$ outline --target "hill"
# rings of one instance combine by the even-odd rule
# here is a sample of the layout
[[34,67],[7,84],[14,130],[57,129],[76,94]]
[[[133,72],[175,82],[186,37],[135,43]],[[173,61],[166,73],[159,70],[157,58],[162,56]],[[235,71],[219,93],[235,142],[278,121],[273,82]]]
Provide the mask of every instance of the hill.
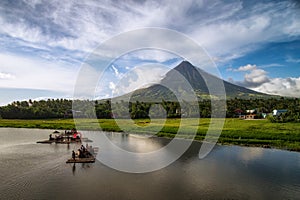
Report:
[[[176,100],[174,93],[182,97],[183,95],[186,98],[187,95],[191,95],[191,88],[194,91],[199,101],[200,100],[214,98],[218,98],[218,95],[222,97],[222,94],[218,94],[218,88],[222,82],[226,93],[226,99],[239,98],[244,99],[257,98],[261,99],[275,97],[275,96],[270,95],[254,91],[228,82],[208,73],[201,69],[194,66],[188,61],[183,61],[177,66],[173,69],[168,72],[165,77],[161,80],[160,84],[155,84],[147,88],[139,89],[129,94],[123,96],[118,98],[125,98],[131,95],[131,101],[143,101],[152,102],[159,101],[162,99],[169,101],[173,101]],[[215,90],[214,95],[210,95],[209,88]]]

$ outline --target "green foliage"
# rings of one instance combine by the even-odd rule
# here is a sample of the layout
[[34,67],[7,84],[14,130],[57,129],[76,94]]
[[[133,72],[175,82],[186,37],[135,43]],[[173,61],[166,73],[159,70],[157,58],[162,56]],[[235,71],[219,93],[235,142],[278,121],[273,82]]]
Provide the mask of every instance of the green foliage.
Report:
[[272,113],[273,110],[286,109],[289,111],[287,113],[283,113],[277,116],[272,116],[270,115],[269,114],[267,118],[272,122],[278,122],[282,123],[289,122],[299,122],[300,120],[300,100],[297,98],[286,98],[282,97],[280,98],[258,99],[237,99],[239,98],[232,99],[227,101],[227,111],[226,116],[229,117],[234,117],[238,116],[238,112],[242,111],[241,112],[240,114],[246,114],[246,110],[256,109],[257,114],[258,118],[261,113]]
[[43,100],[39,101],[31,101],[33,100],[18,102],[20,101],[14,102],[6,106],[0,107],[0,115],[4,119],[38,119],[61,118],[72,118],[72,102],[71,100],[61,99],[48,99],[47,101]]
[[[65,118],[72,118],[74,114],[78,118],[95,118],[95,114],[98,119],[110,119],[114,118],[121,119],[138,119],[161,118],[178,118],[182,117],[187,118],[198,118],[196,117],[207,118],[213,117],[211,110],[211,101],[207,99],[196,102],[186,102],[162,101],[161,103],[155,102],[141,102],[137,101],[133,102],[126,102],[122,101],[111,103],[110,100],[93,101],[87,100],[74,100],[74,101],[62,99],[48,99],[47,101],[43,100],[39,101],[30,101],[14,102],[6,106],[0,107],[0,116],[4,119],[42,119]],[[287,109],[288,112],[275,117],[267,117],[272,122],[300,122],[300,99],[287,98],[251,99],[241,99],[236,98],[227,100],[227,105],[226,118],[234,118],[240,115],[247,114],[246,110],[256,109],[257,118],[262,118],[262,113],[270,113],[275,109]],[[214,108],[218,109],[219,107],[215,105]],[[218,101],[213,102],[218,104]]]
[[292,110],[288,110],[288,112],[279,114],[280,115],[269,117],[269,120],[272,122],[278,123],[295,122],[300,122],[300,112],[298,111],[295,112],[295,109],[290,109]]

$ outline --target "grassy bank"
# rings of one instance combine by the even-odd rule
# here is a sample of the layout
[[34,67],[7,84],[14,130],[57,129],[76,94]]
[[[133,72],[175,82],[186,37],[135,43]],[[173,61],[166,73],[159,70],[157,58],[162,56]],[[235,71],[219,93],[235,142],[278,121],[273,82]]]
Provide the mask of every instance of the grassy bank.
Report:
[[[214,124],[210,127],[214,130],[223,130],[218,140],[219,143],[224,144],[231,144],[249,146],[257,146],[272,147],[297,151],[300,151],[300,127],[298,123],[271,123],[266,120],[250,120],[226,119],[223,127],[217,127],[213,125],[221,122],[217,119],[214,119]],[[124,119],[116,121],[112,119],[101,119],[97,120],[81,119],[76,122],[76,128],[80,130],[99,130],[99,124],[102,130],[109,131],[137,133],[154,134],[161,137],[175,137],[176,133],[180,130],[180,137],[189,138],[196,132],[195,140],[203,140],[210,124],[210,119],[186,119],[182,120],[178,119],[169,119],[166,121],[158,119],[155,119],[151,121],[146,119],[133,121]],[[38,120],[8,120],[0,119],[0,127],[32,128],[51,129],[70,129],[75,127],[73,119]]]

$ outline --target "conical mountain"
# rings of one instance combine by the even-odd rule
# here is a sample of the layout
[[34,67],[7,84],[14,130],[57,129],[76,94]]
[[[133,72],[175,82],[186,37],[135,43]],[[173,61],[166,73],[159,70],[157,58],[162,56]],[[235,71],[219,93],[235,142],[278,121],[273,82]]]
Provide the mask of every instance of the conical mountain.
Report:
[[[230,83],[210,74],[201,69],[194,66],[189,62],[187,61],[183,61],[176,67],[174,69],[184,76],[189,82],[196,92],[201,95],[202,94],[209,94],[208,86],[206,85],[210,84],[210,89],[214,89],[214,84],[218,82],[220,83],[223,82],[227,98],[244,97],[244,98],[257,97],[267,97],[271,96],[263,93],[257,92],[253,90]],[[165,79],[169,79],[172,75],[173,70],[169,71],[171,72],[168,72]]]
[[198,69],[192,65],[192,64],[187,61],[182,61],[180,64],[166,74],[165,78],[161,80],[161,83],[171,83],[171,82],[175,84],[174,81],[177,82],[174,80],[181,80],[183,83],[184,79],[185,79],[195,91],[205,94],[209,93],[206,83],[203,76],[202,77],[202,73],[205,77],[207,73],[203,74],[204,71],[203,71],[198,68]]
[[[219,78],[206,72],[205,71],[194,66],[188,61],[183,61],[173,69],[169,71],[161,81],[160,84],[155,84],[147,88],[139,89],[127,95],[131,95],[131,101],[137,101],[158,102],[163,99],[166,101],[171,101],[178,100],[178,97],[184,99],[189,95],[193,94],[200,100],[202,99],[217,98],[220,96],[224,96],[224,89],[225,89],[226,94],[226,98],[243,98],[247,99],[252,98],[268,98],[273,96],[258,92],[230,83]],[[224,88],[223,90],[221,89],[224,84]]]

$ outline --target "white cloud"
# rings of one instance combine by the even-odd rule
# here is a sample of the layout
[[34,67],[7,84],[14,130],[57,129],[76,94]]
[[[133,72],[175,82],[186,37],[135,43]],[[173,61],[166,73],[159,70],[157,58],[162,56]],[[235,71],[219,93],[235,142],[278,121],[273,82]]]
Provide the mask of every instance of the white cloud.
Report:
[[9,73],[6,73],[0,72],[0,79],[14,79],[15,77],[15,76]]
[[0,30],[1,35],[2,34],[6,34],[14,38],[18,38],[31,43],[36,43],[42,41],[46,41],[50,39],[46,37],[48,36],[43,35],[39,27],[31,27],[27,24],[23,22],[17,23],[19,24],[8,23],[2,18],[0,16],[0,23],[2,27]]
[[233,16],[225,18],[219,21],[215,21],[202,27],[201,26],[193,30],[192,37],[205,47],[212,55],[219,57],[219,60],[223,62],[242,56],[249,52],[256,50],[263,43],[285,40],[289,40],[292,36],[299,35],[300,26],[299,22],[300,14],[292,3],[287,1],[281,1],[283,2],[256,3],[248,8],[240,7]]
[[[164,62],[174,58],[176,58],[180,57],[170,52],[164,51],[165,50],[153,49],[141,49],[128,53],[122,58],[130,60],[133,59],[145,60],[159,62]],[[156,39],[159,40],[159,38]]]
[[[120,33],[134,29],[154,26],[174,29],[187,35],[204,47],[216,62],[225,62],[242,56],[258,48],[263,44],[276,41],[288,41],[300,35],[300,15],[295,4],[290,1],[282,1],[262,3],[257,2],[250,5],[239,1],[226,2],[217,0],[207,2],[195,0],[179,1],[101,1],[79,1],[73,0],[67,1],[55,0],[51,1],[27,0],[18,4],[12,4],[0,2],[0,49],[12,51],[11,45],[21,54],[14,56],[0,55],[1,73],[12,74],[11,78],[4,74],[0,75],[1,80],[0,87],[67,90],[73,85],[79,65],[78,61],[88,54],[99,44]],[[246,72],[244,84],[252,87],[256,87],[269,81],[266,71],[250,66],[238,70]],[[131,58],[164,62],[174,56],[170,54],[152,53],[145,51],[137,54]],[[158,38],[156,42],[164,44],[167,49],[175,46],[183,52],[193,53],[193,49],[188,49],[184,43],[167,42]],[[136,88],[135,81],[140,82],[142,76],[136,71],[138,79],[129,84],[130,89]],[[127,46],[139,41],[124,40],[120,45]],[[116,77],[121,78],[121,68],[115,67],[114,72]],[[21,55],[29,49],[33,50],[30,53],[31,57]],[[288,62],[299,62],[299,59],[287,58]],[[72,62],[77,62],[77,66],[69,66]],[[157,73],[150,68],[147,73]],[[57,55],[64,51],[66,55]],[[35,52],[35,50],[43,51],[41,53]],[[157,37],[150,34],[146,33],[151,37]],[[3,67],[8,63],[10,67]],[[127,67],[132,66],[126,63]]]
[[113,82],[109,82],[109,89],[113,90],[112,91],[112,93],[115,93],[116,87],[116,86]]
[[249,73],[245,74],[244,79],[245,83],[248,87],[252,87],[256,85],[260,85],[269,81],[269,79],[265,70],[259,69],[254,69]]
[[38,89],[43,90],[62,91],[72,93],[74,85],[77,75],[77,70],[74,69],[74,66],[61,66],[60,63],[51,63],[45,60],[35,59],[35,60],[8,54],[0,54],[0,71],[4,71],[7,73],[1,73],[0,87],[5,88],[17,88]]
[[244,66],[241,66],[236,70],[233,71],[250,71],[255,69],[258,67],[255,65],[248,64]]
[[259,66],[262,68],[276,67],[283,67],[284,65],[283,64],[275,63],[270,63],[272,64],[267,64]]
[[288,56],[286,60],[286,62],[296,63],[300,63],[300,59],[294,58],[290,56]]
[[275,78],[271,79],[267,82],[262,84],[254,89],[257,91],[263,92],[265,93],[278,95],[285,96],[295,97],[299,98],[300,96],[300,77],[296,78],[290,77],[292,78]]
[[140,65],[135,67],[130,71],[125,74],[124,75],[119,81],[115,83],[111,82],[109,83],[109,87],[112,91],[113,96],[118,96],[134,91],[134,90],[149,86],[153,84],[158,83],[163,77],[170,69],[170,68],[163,66],[159,64],[147,64],[145,65]]
[[[100,3],[97,1],[87,1],[83,2],[73,1],[56,1],[44,2],[41,4],[37,1],[29,1],[21,7],[13,6],[8,8],[2,7],[8,11],[0,15],[0,23],[2,27],[2,33],[20,39],[29,43],[42,44],[46,44],[52,46],[61,46],[67,49],[74,50],[80,49],[89,52],[98,44],[113,36],[125,31],[150,26],[171,28],[184,33],[190,36],[206,48],[216,56],[220,57],[238,57],[255,48],[248,45],[254,44],[282,39],[287,36],[294,36],[300,34],[299,13],[298,15],[294,4],[288,1],[279,2],[259,3],[247,7],[240,1],[225,2],[217,0],[211,2],[189,0],[184,2],[180,1],[147,1],[143,2],[127,1],[120,1],[116,2],[106,1]],[[16,12],[21,14],[17,17],[12,14]],[[241,51],[232,51],[237,49]]]
[[295,97],[299,97],[300,95],[300,77],[296,78],[295,77],[281,78],[271,78],[267,76],[268,72],[262,69],[260,69],[255,65],[247,64],[249,65],[242,66],[235,70],[234,71],[244,72],[246,71],[249,73],[244,74],[244,79],[241,83],[241,81],[235,81],[231,78],[229,78],[229,81],[236,84],[253,89],[253,90],[265,93],[277,95]]
[[260,85],[269,81],[269,77],[267,76],[268,72],[262,69],[258,69],[256,65],[255,65],[248,64],[244,66],[240,66],[238,69],[234,69],[231,71],[240,72],[248,72],[244,74],[244,79],[242,82],[240,81],[235,82],[231,77],[229,81],[245,87],[252,88],[256,87]]
[[112,70],[113,68],[114,74],[117,78],[121,78],[122,77],[122,73],[120,73],[118,69],[113,65],[111,65]]

